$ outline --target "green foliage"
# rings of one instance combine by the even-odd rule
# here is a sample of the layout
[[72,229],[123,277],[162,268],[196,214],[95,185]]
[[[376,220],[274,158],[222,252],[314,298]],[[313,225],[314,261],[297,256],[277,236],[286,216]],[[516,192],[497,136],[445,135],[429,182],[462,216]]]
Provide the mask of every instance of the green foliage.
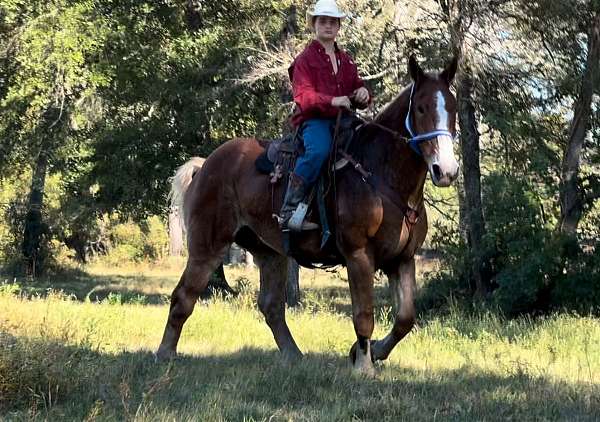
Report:
[[158,217],[152,216],[138,224],[130,220],[125,222],[120,222],[115,215],[107,220],[109,221],[105,234],[110,241],[110,247],[106,256],[99,259],[107,265],[122,266],[134,262],[139,262],[143,260],[156,261],[165,257],[168,246],[168,240],[167,229],[163,221]]
[[[23,218],[22,212],[17,211],[23,207],[23,200],[26,194],[26,188],[22,185],[9,183],[6,181],[0,181],[0,262],[5,263],[14,259],[18,254],[18,250],[19,240],[18,235],[21,231]],[[17,200],[21,197],[21,201]]]
[[144,252],[146,257],[156,260],[163,258],[166,255],[169,243],[168,232],[165,221],[157,216],[152,216],[144,221],[145,244],[145,248]]
[[[492,303],[509,315],[530,312],[547,311],[558,308],[567,308],[585,312],[600,312],[597,300],[600,296],[600,274],[597,267],[599,256],[597,249],[584,252],[571,240],[558,238],[547,218],[546,204],[542,203],[535,187],[523,180],[506,174],[493,173],[483,179],[483,201],[486,226],[485,250],[476,252],[488,258],[491,265],[485,276],[491,277],[495,289],[491,297]],[[429,282],[421,296],[421,306],[426,308],[446,305],[453,298],[469,298],[471,289],[468,279],[469,270],[472,260],[471,254],[454,227],[447,225],[439,225],[433,242],[444,254],[446,268]]]
[[94,6],[88,1],[74,2],[60,1],[50,3],[37,2],[31,11],[24,3],[15,2],[7,8],[9,12],[7,19],[15,26],[13,37],[9,42],[11,55],[7,59],[14,72],[7,76],[5,93],[0,100],[0,110],[4,118],[0,121],[1,150],[0,159],[0,169],[4,169],[13,164],[33,163],[33,159],[42,150],[53,160],[57,149],[74,141],[89,101],[99,87],[109,82],[97,69],[96,64],[105,35],[105,26],[102,18],[90,19]]
[[498,287],[494,292],[493,299],[502,309],[511,314],[540,310],[544,311],[559,307],[566,307],[588,313],[600,294],[600,279],[598,271],[594,266],[598,254],[583,253],[573,241],[558,237],[553,229],[554,225],[547,222],[544,210],[535,189],[523,181],[507,176],[494,175],[485,179],[484,199],[488,236],[486,240],[489,250],[493,252],[492,262],[494,279]]

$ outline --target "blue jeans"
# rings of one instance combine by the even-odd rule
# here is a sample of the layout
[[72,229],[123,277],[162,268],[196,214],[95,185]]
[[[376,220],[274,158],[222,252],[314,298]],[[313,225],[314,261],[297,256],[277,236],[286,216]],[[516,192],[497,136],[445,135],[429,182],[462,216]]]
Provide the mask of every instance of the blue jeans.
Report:
[[320,118],[318,119],[310,119],[304,122],[301,128],[304,142],[305,153],[297,159],[294,171],[295,174],[301,177],[308,187],[312,186],[318,178],[321,169],[329,154],[332,142],[332,137],[331,130],[335,125],[335,119],[328,119]]

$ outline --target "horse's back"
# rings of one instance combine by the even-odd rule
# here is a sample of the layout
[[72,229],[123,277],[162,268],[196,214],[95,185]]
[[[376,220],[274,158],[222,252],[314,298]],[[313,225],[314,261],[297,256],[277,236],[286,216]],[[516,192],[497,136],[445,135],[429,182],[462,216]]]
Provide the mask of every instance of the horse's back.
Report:
[[213,183],[220,181],[223,183],[228,183],[233,179],[237,179],[243,173],[247,172],[253,168],[256,159],[264,150],[255,138],[235,138],[222,144],[208,156],[203,166],[202,179],[209,179]]
[[189,218],[206,218],[219,213],[227,213],[234,212],[239,215],[243,206],[240,202],[241,197],[246,197],[249,192],[257,193],[264,190],[266,176],[259,174],[255,167],[255,159],[265,150],[255,138],[235,138],[224,143],[216,149],[208,156],[201,169],[194,177],[185,198],[185,207],[190,210]]

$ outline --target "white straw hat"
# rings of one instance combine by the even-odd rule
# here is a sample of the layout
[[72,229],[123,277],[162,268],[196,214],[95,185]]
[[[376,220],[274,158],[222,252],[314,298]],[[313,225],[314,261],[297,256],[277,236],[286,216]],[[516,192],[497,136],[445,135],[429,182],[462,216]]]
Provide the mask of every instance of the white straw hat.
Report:
[[313,17],[318,16],[327,16],[342,19],[347,16],[339,10],[335,0],[318,0],[313,10],[307,10],[307,23],[311,29],[313,26]]

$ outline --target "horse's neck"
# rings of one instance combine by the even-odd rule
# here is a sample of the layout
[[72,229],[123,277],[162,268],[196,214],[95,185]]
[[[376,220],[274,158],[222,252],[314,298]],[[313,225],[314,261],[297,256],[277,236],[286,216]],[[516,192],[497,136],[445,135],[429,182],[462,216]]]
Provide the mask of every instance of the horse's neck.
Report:
[[[405,141],[395,138],[385,130],[369,127],[361,138],[359,156],[363,165],[402,197],[402,199],[412,207],[422,200],[422,193],[427,171],[424,160],[413,152]],[[410,136],[405,127],[404,122],[408,109],[409,92],[406,90],[375,119],[376,122],[406,137]]]
[[378,136],[366,140],[363,144],[362,159],[363,165],[379,179],[400,196],[404,202],[414,208],[422,199],[422,193],[427,171],[426,165],[421,157],[416,156],[407,144],[395,138],[384,132],[379,132]]

